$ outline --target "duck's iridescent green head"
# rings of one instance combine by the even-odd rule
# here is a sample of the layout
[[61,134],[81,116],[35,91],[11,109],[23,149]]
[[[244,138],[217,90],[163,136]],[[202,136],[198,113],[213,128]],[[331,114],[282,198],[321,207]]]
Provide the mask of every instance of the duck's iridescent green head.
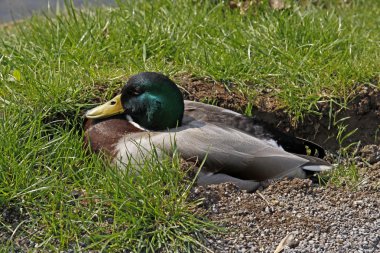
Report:
[[122,93],[106,103],[91,110],[86,113],[86,118],[104,118],[118,114],[124,113],[132,117],[133,120],[141,126],[150,130],[163,130],[169,128],[173,128],[181,125],[184,111],[184,103],[182,95],[175,83],[163,74],[152,72],[143,72],[131,77],[123,88]]

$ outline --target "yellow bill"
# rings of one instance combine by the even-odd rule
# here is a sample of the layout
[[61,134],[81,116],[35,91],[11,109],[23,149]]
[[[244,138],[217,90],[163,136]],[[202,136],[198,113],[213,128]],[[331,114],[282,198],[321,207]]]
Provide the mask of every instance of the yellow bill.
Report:
[[124,112],[121,101],[121,94],[115,97],[109,101],[86,112],[85,117],[88,118],[93,119],[97,119],[106,118],[115,115],[120,114]]

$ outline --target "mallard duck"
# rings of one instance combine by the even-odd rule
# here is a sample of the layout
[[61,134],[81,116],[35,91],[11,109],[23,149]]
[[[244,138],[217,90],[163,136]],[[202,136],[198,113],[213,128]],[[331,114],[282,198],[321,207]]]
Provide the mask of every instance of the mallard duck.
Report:
[[85,115],[88,119],[85,126],[85,141],[93,152],[104,152],[112,158],[113,162],[122,167],[132,160],[136,163],[143,160],[141,155],[151,152],[152,146],[161,152],[170,154],[173,150],[173,143],[183,159],[201,161],[205,158],[205,164],[198,176],[197,183],[203,185],[231,182],[244,190],[253,191],[259,187],[261,182],[286,177],[295,177],[304,178],[308,175],[317,172],[331,169],[332,165],[318,157],[307,155],[311,153],[324,157],[324,149],[311,142],[285,134],[257,119],[249,118],[230,110],[198,102],[185,101],[177,85],[165,75],[153,72],[143,72],[129,78],[119,95],[104,104],[87,111]]

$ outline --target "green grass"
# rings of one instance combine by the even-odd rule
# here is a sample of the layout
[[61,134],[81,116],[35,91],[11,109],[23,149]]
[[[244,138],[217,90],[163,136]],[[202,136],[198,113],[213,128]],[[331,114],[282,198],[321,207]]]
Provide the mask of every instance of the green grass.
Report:
[[[192,213],[197,203],[187,201],[192,182],[186,179],[177,155],[159,162],[155,154],[146,158],[138,176],[130,176],[132,168],[128,167],[126,171],[120,172],[95,155],[91,155],[84,150],[81,133],[70,126],[73,122],[56,122],[44,123],[46,115],[38,111],[34,111],[11,105],[2,112],[0,131],[5,134],[0,137],[2,155],[0,159],[1,170],[0,201],[1,218],[0,238],[1,244],[12,249],[19,249],[18,244],[24,240],[33,242],[30,246],[41,251],[70,248],[77,250],[92,249],[106,249],[110,251],[128,249],[138,252],[145,250],[153,252],[158,249],[170,251],[177,249],[183,251],[201,246],[198,242],[201,230],[206,234],[215,228]],[[17,216],[14,220],[10,220],[9,215]],[[77,121],[82,119],[73,117],[72,121]]]
[[332,123],[338,131],[336,138],[339,145],[339,148],[336,155],[337,155],[334,160],[335,166],[334,170],[319,174],[318,176],[320,184],[326,184],[335,186],[340,187],[345,187],[356,190],[360,182],[360,178],[359,169],[356,163],[356,156],[358,152],[358,148],[360,147],[360,141],[356,142],[349,143],[345,141],[359,129],[355,129],[350,131],[347,130],[348,126],[345,122],[348,118],[343,118],[337,121],[333,116],[333,121]]
[[[353,87],[358,84],[364,84],[380,74],[380,1],[354,1],[347,5],[336,4],[304,7],[295,6],[283,11],[273,11],[264,5],[254,6],[244,15],[240,15],[238,10],[230,10],[224,3],[217,4],[212,1],[121,1],[117,8],[79,11],[69,7],[66,14],[53,17],[50,13],[32,18],[6,29],[0,28],[0,205],[0,243],[9,249],[24,247],[23,240],[31,239],[39,251],[82,247],[95,250],[128,248],[135,251],[160,249],[170,251],[176,249],[184,251],[197,247],[197,232],[212,227],[191,212],[195,204],[185,201],[190,184],[179,171],[178,158],[160,164],[147,160],[147,166],[136,180],[121,174],[100,157],[88,154],[83,150],[81,129],[83,111],[93,106],[94,97],[104,100],[110,98],[128,76],[144,70],[163,72],[171,76],[183,72],[209,77],[224,82],[232,82],[248,96],[253,96],[263,88],[272,88],[273,93],[292,117],[299,121],[306,113],[314,113],[318,100],[331,100],[344,104],[353,94]],[[15,213],[17,219],[4,219],[5,212]]]

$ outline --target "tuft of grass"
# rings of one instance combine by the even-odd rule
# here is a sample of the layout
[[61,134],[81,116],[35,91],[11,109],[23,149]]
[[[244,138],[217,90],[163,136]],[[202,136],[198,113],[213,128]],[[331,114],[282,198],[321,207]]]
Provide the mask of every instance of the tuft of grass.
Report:
[[135,252],[155,252],[159,250],[166,252],[203,249],[202,238],[216,228],[201,217],[202,214],[195,214],[194,209],[199,203],[188,199],[193,182],[186,178],[186,172],[181,169],[181,160],[176,152],[170,157],[160,160],[155,152],[150,156],[144,157],[144,164],[140,165],[138,175],[133,171],[138,168],[129,166],[125,171],[120,171],[99,157],[90,154],[83,148],[82,135],[75,128],[67,127],[59,122],[44,123],[44,115],[39,112],[12,106],[8,106],[1,116],[0,159],[0,202],[0,240],[2,245],[14,250],[24,250],[31,248],[42,251],[61,249],[72,249],[76,251],[91,250],[129,250]]
[[179,251],[202,250],[200,231],[208,231],[210,225],[192,211],[196,203],[186,201],[189,184],[180,172],[177,157],[162,163],[148,159],[139,176],[133,179],[117,171],[99,156],[86,153],[82,145],[82,113],[96,102],[110,98],[128,76],[143,71],[159,71],[171,75],[181,72],[188,72],[200,76],[207,76],[219,81],[232,82],[251,99],[262,89],[270,88],[294,120],[301,120],[304,114],[316,112],[318,100],[327,100],[342,104],[352,96],[352,87],[358,83],[366,83],[379,74],[380,64],[379,38],[380,30],[380,2],[376,0],[354,1],[346,7],[336,3],[302,7],[295,5],[283,11],[274,11],[263,5],[241,15],[239,10],[230,9],[223,1],[142,1],[118,1],[117,8],[75,10],[68,0],[64,12],[54,15],[49,12],[18,23],[12,27],[0,28],[0,239],[5,250],[32,249],[43,251],[68,250],[86,250]]
[[335,116],[334,115],[332,124],[338,129],[338,132],[336,138],[339,144],[339,148],[337,156],[334,160],[335,160],[335,168],[332,170],[322,174],[318,175],[320,183],[325,184],[329,184],[340,187],[345,186],[353,189],[357,187],[360,179],[359,170],[355,160],[359,146],[360,146],[360,142],[350,143],[346,144],[346,140],[357,131],[357,129],[347,132],[348,125],[344,123],[348,118],[343,118],[339,120],[335,120]]

